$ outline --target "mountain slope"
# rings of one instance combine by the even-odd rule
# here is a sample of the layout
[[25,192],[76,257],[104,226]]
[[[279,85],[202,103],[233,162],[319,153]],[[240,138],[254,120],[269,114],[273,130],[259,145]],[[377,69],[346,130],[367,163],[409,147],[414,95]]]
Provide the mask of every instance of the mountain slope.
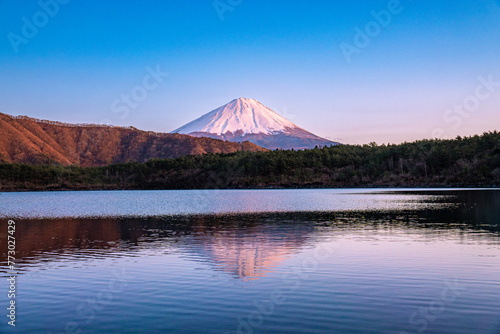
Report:
[[231,141],[236,142],[247,140],[261,146],[271,149],[281,148],[282,149],[302,149],[313,148],[316,146],[322,146],[337,145],[338,143],[317,136],[299,127],[254,99],[240,98],[228,103],[173,131],[172,133],[178,133],[187,134],[197,137],[206,137]]
[[13,163],[28,163],[35,164],[56,162],[65,165],[98,166],[129,161],[143,162],[153,158],[173,158],[186,155],[195,155],[207,153],[231,153],[242,150],[257,151],[266,150],[249,142],[241,143],[226,142],[207,138],[196,138],[184,135],[148,132],[129,127],[122,127],[99,125],[76,125],[35,119],[23,116],[16,117],[0,113],[0,162]]

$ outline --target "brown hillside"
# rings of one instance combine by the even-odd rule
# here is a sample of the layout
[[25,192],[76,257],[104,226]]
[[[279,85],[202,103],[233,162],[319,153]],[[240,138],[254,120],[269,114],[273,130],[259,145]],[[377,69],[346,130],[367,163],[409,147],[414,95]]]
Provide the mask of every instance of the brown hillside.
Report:
[[231,153],[242,150],[257,151],[267,150],[250,142],[237,143],[207,138],[197,138],[186,135],[148,132],[139,130],[132,127],[122,127],[99,125],[89,125],[69,124],[35,119],[24,116],[12,116],[0,113],[0,162],[16,163],[42,164],[55,162],[65,165],[98,166],[129,161],[144,162],[152,158],[174,158],[185,155],[195,155],[207,153]]

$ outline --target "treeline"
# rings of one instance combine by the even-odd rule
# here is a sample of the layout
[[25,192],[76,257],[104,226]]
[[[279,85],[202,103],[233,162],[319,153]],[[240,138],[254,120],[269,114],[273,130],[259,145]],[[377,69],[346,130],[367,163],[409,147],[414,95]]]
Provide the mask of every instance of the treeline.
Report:
[[48,165],[0,164],[0,191],[21,190],[96,189],[196,189],[219,188],[272,188],[339,187],[487,187],[500,185],[500,134],[496,131],[477,136],[444,140],[426,140],[395,145],[343,145],[300,151],[279,150],[264,152],[240,152],[228,154],[208,154],[182,157],[174,159],[152,159],[145,163],[131,162],[100,167],[88,167]]

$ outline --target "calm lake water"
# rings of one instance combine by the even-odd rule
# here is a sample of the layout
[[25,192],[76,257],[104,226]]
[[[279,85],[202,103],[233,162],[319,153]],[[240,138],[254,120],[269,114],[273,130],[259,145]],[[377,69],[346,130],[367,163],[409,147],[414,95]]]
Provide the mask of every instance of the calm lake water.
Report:
[[[121,191],[0,193],[0,310],[0,333],[398,333],[500,333],[500,190],[413,190],[319,189],[307,190]],[[7,243],[7,219],[16,220],[16,328],[7,325],[8,290]]]

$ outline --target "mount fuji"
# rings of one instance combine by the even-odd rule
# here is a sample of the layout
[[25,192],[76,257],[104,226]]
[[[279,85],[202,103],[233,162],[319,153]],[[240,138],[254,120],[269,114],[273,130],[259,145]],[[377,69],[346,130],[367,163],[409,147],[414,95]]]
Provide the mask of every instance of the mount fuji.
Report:
[[242,98],[238,98],[228,103],[173,131],[172,133],[186,134],[197,137],[207,137],[235,142],[239,142],[248,141],[263,147],[270,149],[310,149],[316,146],[323,146],[338,145],[339,143],[328,140],[315,135],[299,127],[254,99]]

